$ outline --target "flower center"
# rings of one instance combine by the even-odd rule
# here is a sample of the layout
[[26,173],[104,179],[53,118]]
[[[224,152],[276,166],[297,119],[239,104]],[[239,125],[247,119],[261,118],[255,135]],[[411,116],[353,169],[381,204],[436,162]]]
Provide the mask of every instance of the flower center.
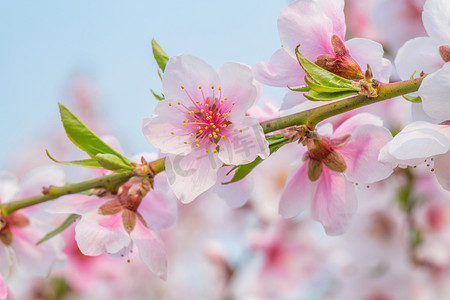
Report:
[[[168,105],[182,111],[186,118],[182,121],[182,125],[185,129],[185,133],[176,135],[182,135],[187,137],[185,144],[191,144],[196,147],[203,147],[208,148],[204,151],[209,152],[208,146],[212,144],[216,146],[213,151],[216,153],[220,150],[217,145],[221,139],[225,139],[234,131],[228,127],[233,123],[229,121],[229,116],[235,103],[222,96],[222,91],[221,87],[216,88],[211,86],[212,92],[212,96],[205,96],[202,86],[197,87],[201,90],[202,99],[193,99],[183,86],[180,88],[185,91],[191,101],[192,104],[188,106],[180,102],[175,103],[169,102]],[[175,135],[173,131],[170,134]]]

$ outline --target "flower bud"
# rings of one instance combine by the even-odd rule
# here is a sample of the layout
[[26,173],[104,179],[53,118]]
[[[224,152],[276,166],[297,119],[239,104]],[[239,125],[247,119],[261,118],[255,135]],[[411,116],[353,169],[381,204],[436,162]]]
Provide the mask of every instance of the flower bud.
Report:
[[315,63],[319,66],[328,71],[340,76],[351,80],[364,79],[365,76],[361,69],[354,59],[350,56],[349,52],[344,43],[342,39],[336,35],[332,35],[331,41],[332,47],[335,53],[336,57],[329,55],[322,55],[318,56]]
[[319,179],[321,174],[322,174],[323,169],[322,162],[311,158],[308,163],[307,172],[308,170],[308,178],[313,182]]
[[450,45],[443,45],[439,47],[439,51],[440,55],[444,62],[449,62],[450,60]]

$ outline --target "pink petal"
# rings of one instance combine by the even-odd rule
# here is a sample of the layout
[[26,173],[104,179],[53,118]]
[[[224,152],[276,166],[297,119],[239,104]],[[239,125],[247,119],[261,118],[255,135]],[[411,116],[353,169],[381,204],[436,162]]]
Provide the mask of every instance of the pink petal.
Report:
[[323,225],[325,230],[328,235],[338,235],[344,233],[348,228],[350,224],[350,221],[357,207],[357,201],[354,187],[344,176],[343,174],[334,172],[324,168],[323,172],[319,180],[313,204],[313,216]]
[[268,143],[265,138],[263,130],[258,121],[250,117],[244,117],[241,121],[231,124],[228,128],[234,132],[226,135],[226,139],[221,139],[218,144],[220,148],[218,157],[223,163],[237,165],[252,162],[258,156],[264,159],[268,157],[269,153]]
[[8,292],[7,287],[1,274],[0,275],[0,299],[7,299],[8,295]]
[[[302,95],[305,93],[292,91],[288,89],[287,88],[282,104],[280,108],[280,110],[287,110],[305,102],[307,99]],[[311,102],[313,101],[309,101],[307,102]]]
[[[159,149],[164,153],[181,154],[188,154],[191,150],[192,139],[189,135],[190,131],[185,127],[183,127],[183,122],[186,118],[186,114],[179,111],[178,104],[174,101],[169,107],[169,100],[165,100],[157,103],[153,118],[145,118],[143,121],[143,132],[148,141],[155,147]],[[184,144],[185,140],[189,143]]]
[[423,23],[427,32],[429,36],[438,42],[443,44],[447,44],[450,40],[450,24],[449,20],[450,10],[450,3],[446,0],[427,0],[424,6],[424,10],[422,16]]
[[331,36],[335,34],[344,39],[345,31],[345,20],[343,11],[344,1],[340,0],[333,1],[319,0],[313,1],[296,1],[284,7],[279,15],[278,22],[278,29],[282,45],[286,51],[292,55],[297,45],[301,44],[300,51],[309,59],[313,61],[320,55],[325,54],[335,55],[331,45]]
[[317,186],[316,182],[311,182],[308,177],[307,172],[307,160],[300,168],[290,175],[291,178],[287,180],[287,183],[282,194],[279,205],[279,213],[285,218],[291,218],[296,216],[307,208],[311,201],[314,192]]
[[138,209],[138,211],[144,219],[147,224],[152,230],[157,231],[168,229],[174,225],[177,219],[177,205],[175,197],[168,187],[165,174],[158,174],[155,178],[154,186],[155,188],[148,193],[143,199]]
[[24,179],[21,180],[21,189],[20,198],[24,198],[32,196],[42,192],[42,187],[52,185],[56,186],[60,186],[65,184],[65,175],[63,171],[60,167],[51,165],[49,166],[45,166],[34,169],[26,175]]
[[438,181],[444,189],[450,191],[450,152],[440,155],[434,156],[434,164],[435,174]]
[[167,277],[167,259],[165,251],[163,246],[154,234],[139,221],[136,224],[135,228],[130,234],[133,241],[136,245],[138,249],[140,257],[147,267],[160,278],[165,280]]
[[363,125],[370,124],[378,126],[382,126],[382,120],[378,117],[368,113],[361,113],[351,117],[342,123],[334,132],[332,136],[332,138],[337,138],[347,134],[352,134],[355,130],[358,127]]
[[169,155],[166,157],[165,164],[167,178],[170,186],[179,200],[184,203],[188,203],[192,201],[203,192],[210,188],[215,184],[217,176],[217,171],[222,164],[212,152],[205,153],[205,149],[200,148],[185,156],[177,155]]
[[417,37],[419,38],[412,39],[406,42],[398,51],[395,60],[395,64],[398,74],[402,80],[408,80],[414,73],[414,77],[418,77],[422,71],[428,74],[435,72],[443,66],[444,62],[440,56],[439,51],[439,45],[429,37]]
[[392,174],[394,165],[390,164],[385,164],[378,161],[380,149],[393,139],[389,130],[383,127],[372,125],[363,125],[355,130],[348,144],[337,151],[343,155],[347,165],[346,176],[350,181],[362,183],[372,183],[386,178]]
[[104,203],[106,200],[91,196],[78,194],[74,195],[68,195],[58,198],[47,210],[48,212],[53,213],[78,214],[82,215],[91,211],[96,211],[100,205]]
[[84,215],[78,223],[75,229],[76,234],[75,238],[80,250],[84,255],[95,256],[105,253],[116,253],[129,245],[131,241],[130,237],[123,227],[122,223],[121,212],[114,215],[103,216],[96,213],[92,213],[90,214]]
[[[166,66],[162,80],[163,89],[165,94],[165,99],[163,103],[167,100],[179,101],[187,106],[192,106],[192,101],[203,100],[203,96],[212,96],[212,91],[211,86],[218,87],[220,86],[220,81],[216,72],[210,65],[197,57],[186,54],[183,54],[173,57],[169,60]],[[202,85],[202,89],[198,88]],[[183,85],[184,89],[181,88]]]
[[8,249],[11,249],[2,243],[0,243],[0,276],[2,273],[5,277],[8,276],[9,271],[9,267],[11,263],[9,257]]
[[429,75],[423,80],[418,92],[421,98],[424,111],[430,116],[438,120],[442,121],[450,119],[450,102],[448,96],[450,93],[450,63],[446,63],[443,68],[434,73]]
[[273,54],[268,63],[264,62],[260,62],[253,66],[252,69],[255,79],[262,83],[270,86],[285,87],[289,86],[292,87],[296,87],[305,84],[304,77],[306,74],[298,63],[296,58],[285,51],[282,47]]
[[358,64],[363,72],[366,70],[367,64],[369,64],[373,72],[373,77],[382,82],[389,82],[389,78],[392,71],[392,66],[389,60],[383,58],[384,51],[382,45],[376,42],[367,39],[359,38],[354,38],[345,42],[351,56]]
[[256,86],[254,83],[253,75],[251,69],[246,65],[235,63],[225,63],[218,69],[218,73],[221,83],[221,87],[222,99],[226,97],[228,102],[233,102],[236,104],[230,107],[231,110],[230,117],[234,119],[240,119],[244,116],[246,111],[255,103],[257,91]]

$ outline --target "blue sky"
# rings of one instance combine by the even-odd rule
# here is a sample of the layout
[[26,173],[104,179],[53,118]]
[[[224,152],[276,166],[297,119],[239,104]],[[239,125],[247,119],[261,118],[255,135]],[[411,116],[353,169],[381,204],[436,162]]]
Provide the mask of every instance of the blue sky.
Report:
[[277,15],[286,2],[262,0],[230,1],[194,1],[83,1],[1,1],[0,6],[0,83],[0,122],[1,128],[0,169],[10,167],[16,149],[28,143],[30,139],[44,137],[48,128],[62,128],[59,122],[57,102],[68,103],[68,85],[77,74],[86,75],[92,79],[97,89],[102,110],[111,127],[109,131],[116,134],[122,143],[125,152],[134,153],[152,150],[140,131],[142,119],[151,115],[155,102],[149,90],[161,91],[151,51],[151,39],[155,38],[170,56],[185,53],[196,55],[216,67],[227,61],[242,62],[251,65],[262,60],[267,61],[280,44],[276,25]]

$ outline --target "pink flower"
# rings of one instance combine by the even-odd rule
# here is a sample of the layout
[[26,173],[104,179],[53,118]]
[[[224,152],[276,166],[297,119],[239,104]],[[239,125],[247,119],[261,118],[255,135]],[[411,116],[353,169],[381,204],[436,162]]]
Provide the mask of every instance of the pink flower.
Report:
[[[294,217],[306,208],[312,199],[312,213],[314,218],[322,223],[328,235],[342,234],[347,228],[357,205],[354,185],[372,183],[388,177],[392,173],[393,167],[378,162],[377,158],[380,150],[392,137],[389,131],[383,127],[380,119],[364,112],[347,120],[338,127],[330,137],[326,137],[324,133],[319,140],[307,139],[306,143],[307,147],[304,164],[290,176],[280,200],[279,209],[280,214],[286,218]],[[323,126],[319,130],[319,134],[327,129]]]
[[2,276],[0,273],[0,299],[5,300],[7,299],[8,295],[8,291]]
[[382,148],[379,157],[379,161],[406,166],[404,165],[414,166],[426,163],[436,175],[438,181],[445,190],[450,190],[450,124],[447,123],[438,125],[422,121],[418,121],[410,124],[403,128],[401,132],[396,135],[393,139]]
[[[346,26],[343,10],[344,6],[344,0],[329,1],[325,0],[298,0],[283,8],[278,18],[278,29],[282,46],[271,58],[269,63],[261,62],[252,67],[257,80],[267,85],[284,87],[288,86],[293,87],[305,84],[304,79],[305,73],[296,59],[295,48],[300,44],[300,52],[310,60],[336,74],[351,79],[359,79],[364,77],[360,66],[365,67],[368,63],[372,69],[374,77],[381,81],[388,81],[391,70],[391,65],[389,61],[383,58],[383,50],[380,44],[367,39],[355,38],[344,43]],[[282,109],[290,108],[297,104],[301,103],[304,99],[301,93],[288,91]]]
[[[76,227],[76,241],[83,255],[95,256],[104,253],[124,255],[133,248],[133,243],[136,244],[141,259],[149,269],[163,279],[167,277],[167,260],[164,248],[155,232],[173,226],[176,219],[176,203],[174,198],[167,197],[161,190],[150,190],[146,196],[141,199],[137,192],[141,184],[127,182],[119,189],[118,194],[104,199],[90,196],[78,195],[69,195],[61,198],[48,210],[53,213],[73,213],[81,215],[81,219]],[[161,174],[155,177],[155,187],[164,187],[165,178]]]
[[263,130],[256,120],[245,115],[246,111],[252,106],[255,101],[257,91],[251,71],[247,66],[235,63],[227,63],[221,66],[217,72],[210,66],[203,61],[193,56],[184,54],[171,58],[167,63],[162,81],[165,99],[157,104],[153,117],[143,120],[143,131],[149,142],[167,155],[165,166],[170,185],[178,198],[186,204],[208,189],[216,182],[218,169],[224,164],[237,165],[252,162],[258,155],[264,159],[269,155],[268,144],[264,137]]

